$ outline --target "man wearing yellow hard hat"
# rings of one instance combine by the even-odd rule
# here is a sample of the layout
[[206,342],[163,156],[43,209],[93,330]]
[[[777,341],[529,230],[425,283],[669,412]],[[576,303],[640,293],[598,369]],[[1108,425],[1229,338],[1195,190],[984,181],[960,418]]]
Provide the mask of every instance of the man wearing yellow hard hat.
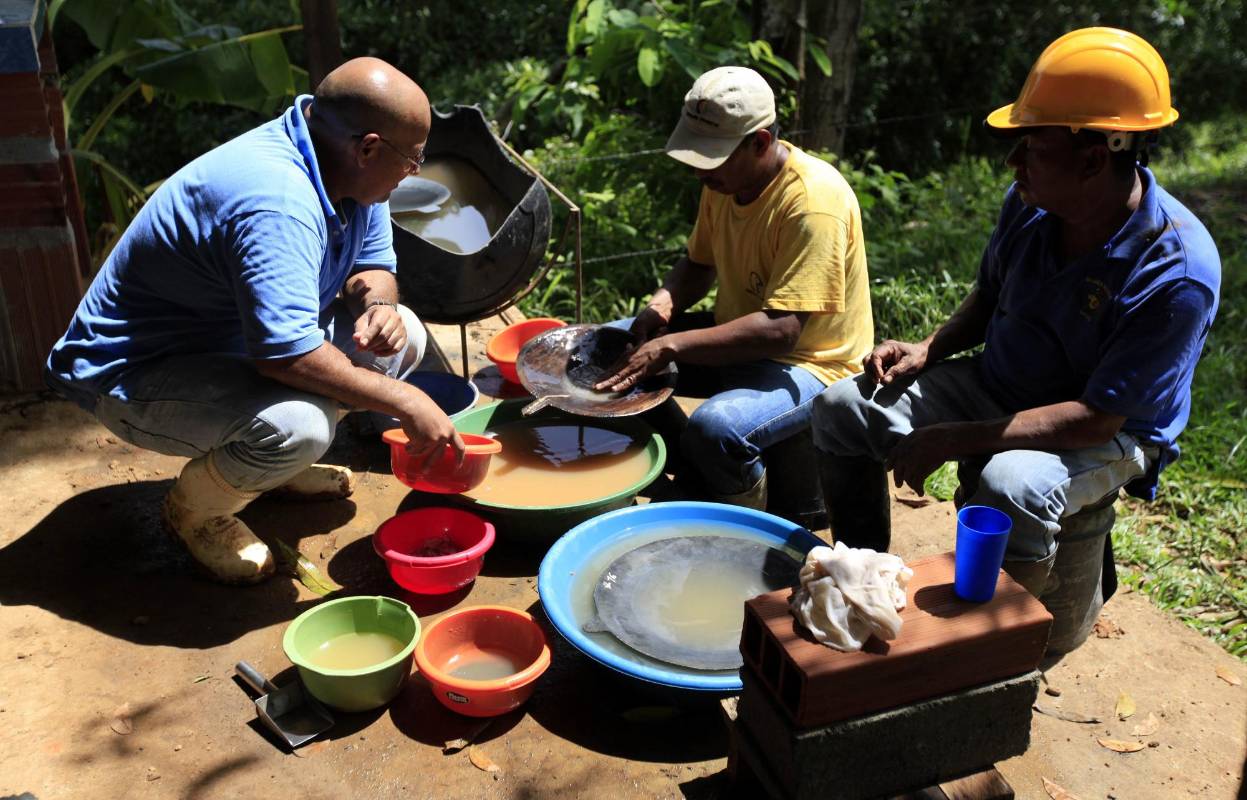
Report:
[[[1016,102],[990,113],[985,125],[1014,142],[1006,163],[1016,174],[980,263],[976,287],[943,325],[920,343],[885,341],[866,356],[864,374],[832,385],[814,404],[815,439],[834,535],[848,544],[885,549],[889,541],[887,473],[921,493],[924,479],[946,461],[960,461],[961,500],[1004,510],[1013,520],[1004,567],[1058,616],[1048,653],[1058,655],[1080,645],[1101,604],[1115,589],[1110,547],[1084,557],[1085,599],[1078,608],[1049,601],[1057,585],[1077,578],[1064,573],[1075,547],[1070,517],[1085,509],[1109,508],[1119,489],[1149,500],[1156,494],[1159,472],[1179,455],[1176,440],[1188,421],[1194,369],[1217,309],[1221,266],[1215,245],[1199,219],[1161,187],[1145,163],[1157,131],[1174,123],[1167,70],[1159,54],[1138,35],[1109,28],[1087,28],[1066,34],[1051,44],[1035,63]],[[981,353],[952,358],[982,345]],[[1066,636],[1056,636],[1064,617]],[[1057,560],[1063,540],[1067,558]]]

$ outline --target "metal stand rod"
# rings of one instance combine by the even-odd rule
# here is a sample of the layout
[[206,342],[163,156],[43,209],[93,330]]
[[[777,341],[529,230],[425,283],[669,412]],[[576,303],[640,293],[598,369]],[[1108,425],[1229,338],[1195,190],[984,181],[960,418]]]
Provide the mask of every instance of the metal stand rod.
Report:
[[469,361],[467,339],[467,325],[463,323],[459,324],[460,331],[461,351],[462,377],[466,380],[470,380],[469,369]]
[[524,158],[506,141],[495,135],[496,141],[505,149],[507,153],[543,184],[559,201],[566,205],[569,211],[569,217],[559,241],[558,249],[552,254],[548,263],[524,291],[515,296],[510,302],[498,309],[496,313],[520,301],[535,288],[558,259],[569,226],[575,223],[576,235],[574,254],[576,278],[576,323],[583,322],[583,267],[581,213],[580,207],[569,199],[565,194]]

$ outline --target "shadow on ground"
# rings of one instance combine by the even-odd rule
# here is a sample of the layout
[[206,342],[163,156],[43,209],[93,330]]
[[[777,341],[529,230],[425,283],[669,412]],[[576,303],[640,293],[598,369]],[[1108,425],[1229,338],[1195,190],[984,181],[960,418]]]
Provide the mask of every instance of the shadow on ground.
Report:
[[[291,619],[313,603],[299,600],[296,586],[281,576],[253,588],[218,585],[204,578],[182,547],[163,531],[159,507],[172,482],[165,480],[118,484],[84,492],[63,502],[21,537],[0,551],[0,606],[33,605],[115,637],[139,644],[204,649],[230,642],[247,632]],[[301,505],[264,501],[240,515],[264,538],[289,530],[311,536],[340,526],[354,514],[354,505],[346,501]]]

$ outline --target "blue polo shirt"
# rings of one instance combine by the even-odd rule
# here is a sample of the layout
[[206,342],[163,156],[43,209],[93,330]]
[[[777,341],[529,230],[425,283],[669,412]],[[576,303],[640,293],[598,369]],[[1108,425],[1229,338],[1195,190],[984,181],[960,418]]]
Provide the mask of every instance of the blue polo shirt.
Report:
[[312,351],[323,343],[322,316],[354,271],[381,268],[392,272],[397,268],[387,203],[361,207],[348,200],[334,207],[326,193],[303,112],[311,97],[304,95],[281,116],[195,159],[164,182],[141,209],[91,284],[67,330],[49,355],[45,375],[50,386],[90,410],[103,391],[127,400],[118,379],[127,370],[153,359],[192,353],[225,353],[257,359],[290,357]]
[[1221,262],[1214,243],[1199,219],[1157,184],[1150,170],[1139,169],[1144,190],[1138,208],[1106,246],[1071,263],[1061,263],[1058,220],[1044,211],[1025,206],[1013,186],[1007,193],[1000,219],[981,261],[977,288],[994,307],[980,364],[983,380],[996,399],[1012,412],[1079,398],[1098,410],[1127,417],[1122,430],[1159,449],[1159,458],[1147,474],[1126,487],[1130,493],[1149,499],[1155,496],[1159,471],[1178,456],[1177,437],[1186,425],[1190,413],[1192,375],[1218,306]]

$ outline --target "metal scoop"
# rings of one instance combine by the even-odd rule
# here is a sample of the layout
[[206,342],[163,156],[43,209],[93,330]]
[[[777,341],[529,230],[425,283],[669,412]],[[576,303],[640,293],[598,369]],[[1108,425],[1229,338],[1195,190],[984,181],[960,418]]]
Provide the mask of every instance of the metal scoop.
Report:
[[437,211],[451,196],[450,190],[439,182],[416,176],[409,176],[401,181],[397,188],[390,195],[389,202],[392,215],[415,213],[427,214]]
[[246,661],[236,663],[236,673],[253,689],[262,695],[254,701],[258,717],[265,726],[287,743],[291,749],[301,746],[332,727],[334,723],[332,716],[314,699],[304,693],[302,685],[296,681],[285,687],[279,688]]

